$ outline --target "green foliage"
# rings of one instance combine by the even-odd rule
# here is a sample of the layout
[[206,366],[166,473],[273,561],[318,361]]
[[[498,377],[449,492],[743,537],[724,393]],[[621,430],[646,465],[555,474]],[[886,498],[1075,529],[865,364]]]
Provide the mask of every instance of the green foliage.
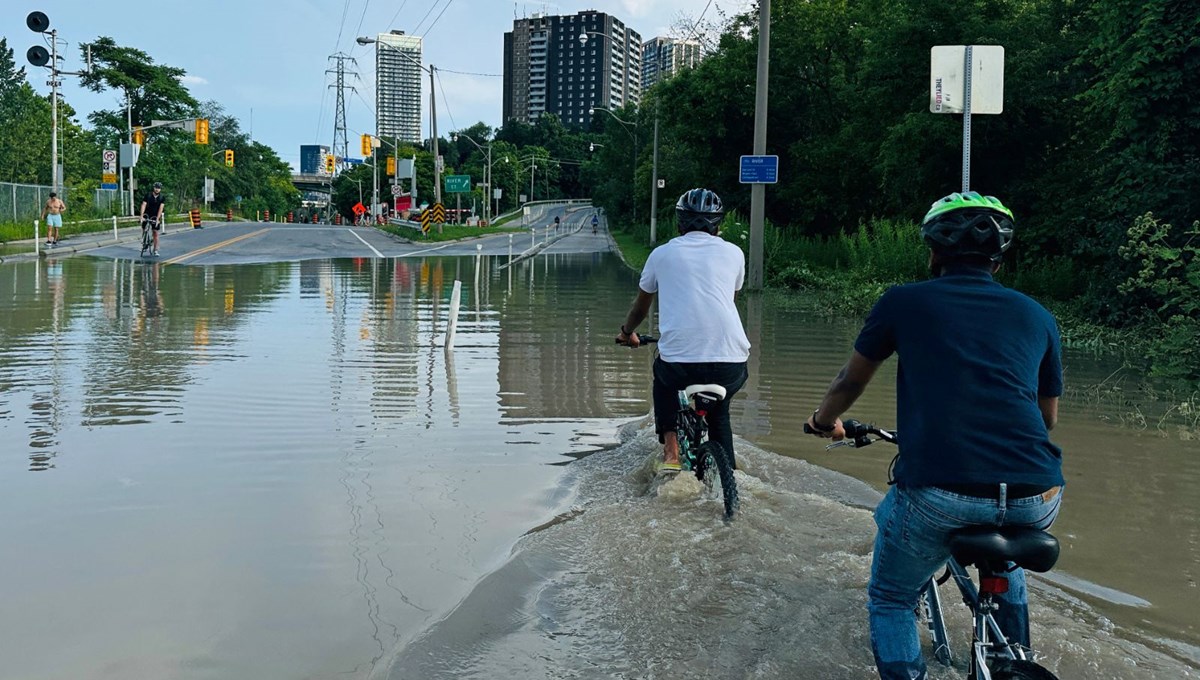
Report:
[[1136,272],[1117,287],[1123,295],[1147,301],[1161,319],[1168,320],[1178,316],[1196,318],[1200,313],[1200,221],[1193,223],[1192,228],[1175,239],[1171,234],[1171,225],[1155,218],[1150,212],[1137,218],[1127,232],[1128,242],[1117,250],[1119,255],[1137,266]]

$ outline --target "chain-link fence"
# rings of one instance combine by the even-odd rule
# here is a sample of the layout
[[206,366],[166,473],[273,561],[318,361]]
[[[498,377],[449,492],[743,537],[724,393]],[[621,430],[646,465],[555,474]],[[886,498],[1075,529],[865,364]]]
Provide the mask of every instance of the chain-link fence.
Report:
[[[38,219],[52,189],[48,186],[23,184],[0,183],[0,222],[10,221],[17,223]],[[77,216],[94,217],[122,214],[123,192],[111,190],[96,190],[90,191],[66,187],[63,191],[63,196],[68,208],[68,214]]]

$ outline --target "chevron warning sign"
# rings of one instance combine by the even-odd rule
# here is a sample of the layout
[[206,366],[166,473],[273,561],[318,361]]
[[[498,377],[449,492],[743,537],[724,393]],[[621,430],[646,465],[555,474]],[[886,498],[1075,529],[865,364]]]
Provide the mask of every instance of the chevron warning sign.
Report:
[[427,234],[429,231],[433,216],[433,209],[428,207],[421,211],[419,219],[422,226],[422,232]]
[[435,223],[442,224],[446,223],[446,210],[443,204],[439,203],[435,203],[432,207],[432,219]]

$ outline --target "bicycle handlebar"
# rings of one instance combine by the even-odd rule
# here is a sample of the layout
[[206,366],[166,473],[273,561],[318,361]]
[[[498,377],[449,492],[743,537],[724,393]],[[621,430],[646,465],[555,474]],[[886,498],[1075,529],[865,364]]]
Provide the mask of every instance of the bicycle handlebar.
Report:
[[[653,336],[638,334],[639,341],[639,345],[656,343],[658,340],[658,338]],[[622,343],[619,339],[615,339],[615,344],[626,346],[631,346],[628,342]]]
[[[898,434],[894,431],[879,428],[872,424],[864,423],[850,418],[842,423],[846,439],[830,444],[825,448],[830,449],[842,446],[849,446],[855,448],[860,448],[881,440],[893,444],[898,444]],[[818,433],[805,422],[803,429],[806,434],[814,434]]]

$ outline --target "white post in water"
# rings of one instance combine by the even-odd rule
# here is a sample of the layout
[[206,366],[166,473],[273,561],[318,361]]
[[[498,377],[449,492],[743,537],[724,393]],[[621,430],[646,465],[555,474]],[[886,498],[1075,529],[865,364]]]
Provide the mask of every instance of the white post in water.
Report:
[[450,306],[448,322],[448,327],[445,345],[445,349],[449,350],[453,349],[457,323],[457,319],[461,301],[461,281],[455,280],[453,287]]
[[117,218],[115,215],[112,217],[112,221],[114,241],[118,241],[118,223]]
[[34,220],[35,230],[35,255],[40,255],[40,239],[39,220]]
[[509,232],[508,237],[508,265],[510,268],[513,260],[513,234]]
[[477,244],[476,247],[477,253],[475,267],[474,285],[476,293],[478,292],[480,277],[481,258],[482,244]]

